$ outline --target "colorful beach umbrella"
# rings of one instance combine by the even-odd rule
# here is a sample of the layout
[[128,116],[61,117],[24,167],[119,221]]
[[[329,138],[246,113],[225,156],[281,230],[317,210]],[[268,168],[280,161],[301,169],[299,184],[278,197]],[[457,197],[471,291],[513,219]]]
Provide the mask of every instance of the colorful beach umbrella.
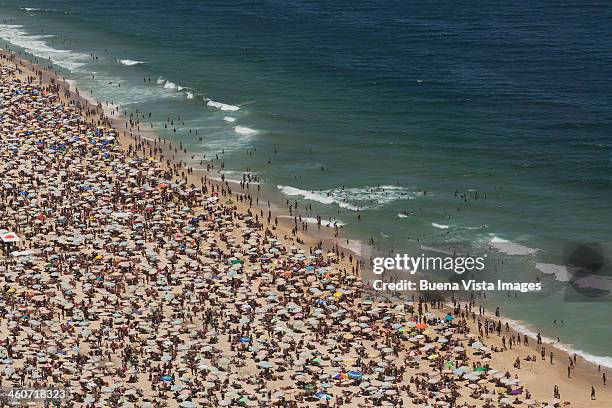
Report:
[[320,391],[316,393],[315,392],[314,396],[319,399],[327,400],[331,400],[332,396],[328,394],[321,391]]
[[362,372],[356,371],[349,371],[347,374],[347,376],[351,379],[360,379],[362,378],[364,374]]

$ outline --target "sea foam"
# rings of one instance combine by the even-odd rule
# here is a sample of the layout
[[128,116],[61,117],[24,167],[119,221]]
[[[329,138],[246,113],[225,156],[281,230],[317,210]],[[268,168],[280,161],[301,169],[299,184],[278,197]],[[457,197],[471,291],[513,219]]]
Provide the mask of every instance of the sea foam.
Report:
[[308,200],[319,202],[323,204],[337,204],[339,207],[354,211],[365,209],[378,209],[393,201],[399,200],[416,198],[420,194],[399,186],[387,185],[383,186],[355,188],[343,188],[326,190],[310,191],[288,186],[277,185],[277,187],[283,194],[291,196],[300,196]]
[[448,229],[449,227],[448,225],[440,224],[433,222],[432,221],[431,225],[436,228],[441,229]]
[[49,46],[43,39],[48,36],[36,35],[32,35],[22,30],[23,26],[15,25],[0,24],[0,37],[10,43],[23,49],[39,58],[49,59],[55,64],[74,72],[87,63],[90,59],[88,55],[69,50],[57,49]]
[[325,204],[333,204],[335,201],[333,197],[328,196],[323,193],[298,189],[294,187],[288,186],[277,185],[277,188],[284,194],[290,196],[301,196],[305,199],[318,202]]
[[118,61],[121,65],[128,66],[133,66],[141,64],[143,64],[146,62],[134,60],[128,59],[119,59]]
[[212,107],[218,109],[222,111],[238,111],[240,108],[237,106],[227,104],[211,100],[212,99],[206,99],[205,97],[206,104],[207,106]]
[[543,263],[536,263],[535,267],[543,273],[546,274],[554,275],[556,280],[562,282],[566,282],[570,281],[571,276],[571,272],[568,267],[553,264]]
[[237,134],[246,135],[253,135],[258,133],[258,131],[254,129],[248,127],[242,126],[236,126],[235,128],[234,126],[234,130]]
[[496,236],[492,236],[494,237],[490,240],[490,246],[494,248],[500,252],[504,253],[508,255],[528,255],[536,253],[538,249],[531,248],[526,246],[503,239]]
[[[321,218],[321,225],[327,227],[342,226],[346,225],[346,223],[340,220],[334,218],[328,219]],[[302,217],[301,219],[303,223],[304,222],[311,224],[317,224],[317,218],[311,217]],[[282,216],[280,217],[294,219],[294,217],[290,216]],[[298,220],[299,222],[299,217]]]

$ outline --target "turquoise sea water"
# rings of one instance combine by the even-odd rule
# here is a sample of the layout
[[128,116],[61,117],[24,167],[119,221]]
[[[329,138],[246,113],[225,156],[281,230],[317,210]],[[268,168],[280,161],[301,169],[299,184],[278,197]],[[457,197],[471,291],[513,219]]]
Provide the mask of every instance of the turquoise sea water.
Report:
[[[243,170],[252,170],[281,204],[286,199],[312,204],[313,211],[303,216],[338,219],[350,237],[374,241],[381,251],[417,250],[421,242],[436,247],[457,242],[490,251],[492,263],[487,279],[543,280],[546,294],[493,297],[491,305],[501,304],[503,313],[593,355],[611,356],[608,292],[581,294],[582,286],[607,288],[609,277],[588,278],[568,289],[563,253],[569,241],[608,243],[612,228],[612,94],[611,9],[605,4],[565,5],[546,1],[533,5],[505,3],[403,2],[226,1],[222,3],[139,1],[133,2],[1,1],[0,42],[43,58],[99,100],[116,102],[128,112],[151,112],[155,129],[166,138],[179,141],[194,155],[194,168],[218,155],[231,179],[241,179]],[[169,117],[174,123],[166,129],[163,124]],[[554,324],[553,319],[564,319],[564,325]]]

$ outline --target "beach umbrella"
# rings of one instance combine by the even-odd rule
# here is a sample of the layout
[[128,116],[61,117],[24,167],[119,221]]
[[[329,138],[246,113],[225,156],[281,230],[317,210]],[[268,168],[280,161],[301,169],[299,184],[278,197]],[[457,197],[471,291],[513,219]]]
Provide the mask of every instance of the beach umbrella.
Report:
[[359,371],[349,371],[347,374],[348,378],[353,379],[359,379],[363,378],[363,373]]
[[331,400],[332,396],[328,394],[321,391],[317,392],[314,395],[316,398],[326,400]]
[[259,367],[265,369],[269,369],[273,367],[275,365],[267,361],[262,361],[258,363]]

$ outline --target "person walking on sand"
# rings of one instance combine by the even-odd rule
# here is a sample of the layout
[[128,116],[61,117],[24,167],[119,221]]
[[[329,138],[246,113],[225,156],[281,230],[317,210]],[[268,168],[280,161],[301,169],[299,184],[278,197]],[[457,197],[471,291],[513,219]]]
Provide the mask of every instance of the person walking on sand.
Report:
[[596,392],[594,387],[592,385],[591,390],[591,400],[596,400]]
[[605,372],[602,375],[602,379],[604,387],[605,386],[607,381],[606,377],[606,373]]
[[552,351],[551,350],[549,357],[550,355],[550,364],[553,364],[553,357],[554,355]]

